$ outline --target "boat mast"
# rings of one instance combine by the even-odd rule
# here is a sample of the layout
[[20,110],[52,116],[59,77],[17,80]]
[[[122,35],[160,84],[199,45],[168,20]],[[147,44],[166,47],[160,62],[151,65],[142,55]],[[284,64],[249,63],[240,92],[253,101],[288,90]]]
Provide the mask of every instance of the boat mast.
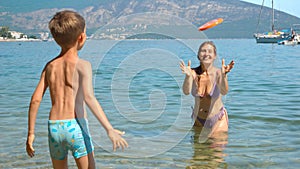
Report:
[[272,1],[272,30],[274,33],[274,5],[273,0]]

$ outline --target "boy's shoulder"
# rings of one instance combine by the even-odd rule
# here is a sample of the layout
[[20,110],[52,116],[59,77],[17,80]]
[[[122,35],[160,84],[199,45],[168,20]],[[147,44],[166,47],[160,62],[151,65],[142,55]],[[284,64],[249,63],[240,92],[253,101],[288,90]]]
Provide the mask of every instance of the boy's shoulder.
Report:
[[82,59],[79,58],[77,64],[77,66],[83,67],[82,66],[84,67],[89,66],[87,67],[91,66],[91,63],[89,61]]
[[44,65],[44,70],[51,69],[53,66],[54,68],[57,63],[57,59],[58,61],[59,57],[56,57],[46,63],[45,67]]
[[82,59],[79,58],[76,65],[77,70],[82,73],[90,70],[91,68],[92,67],[90,62],[86,60]]

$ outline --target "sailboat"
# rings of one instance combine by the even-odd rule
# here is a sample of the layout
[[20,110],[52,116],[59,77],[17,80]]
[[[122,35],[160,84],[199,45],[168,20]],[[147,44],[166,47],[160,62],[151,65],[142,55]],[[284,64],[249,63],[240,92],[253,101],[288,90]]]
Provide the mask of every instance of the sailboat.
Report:
[[277,31],[275,28],[274,23],[274,4],[273,0],[272,1],[272,23],[271,30],[270,32],[260,33],[255,33],[254,36],[256,40],[257,43],[278,43],[276,42],[284,40],[288,37],[289,33],[289,32],[285,30],[281,31]]

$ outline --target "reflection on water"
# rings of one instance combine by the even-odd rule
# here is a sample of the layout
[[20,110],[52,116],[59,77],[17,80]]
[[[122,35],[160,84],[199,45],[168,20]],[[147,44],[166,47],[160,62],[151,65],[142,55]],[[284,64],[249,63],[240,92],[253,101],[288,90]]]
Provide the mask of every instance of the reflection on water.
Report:
[[223,152],[228,142],[228,133],[226,132],[221,132],[214,134],[214,138],[210,138],[204,143],[199,143],[199,139],[201,131],[201,127],[194,127],[192,131],[193,137],[192,135],[193,157],[190,161],[190,165],[185,168],[190,169],[211,168],[227,168],[227,164],[224,158],[227,155]]

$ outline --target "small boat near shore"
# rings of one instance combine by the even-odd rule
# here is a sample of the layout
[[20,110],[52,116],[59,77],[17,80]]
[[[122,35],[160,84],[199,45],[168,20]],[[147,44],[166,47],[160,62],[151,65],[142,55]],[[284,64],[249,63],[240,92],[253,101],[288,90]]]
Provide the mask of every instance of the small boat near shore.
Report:
[[291,29],[291,33],[286,39],[280,40],[277,42],[279,45],[295,45],[300,44],[300,35],[296,32],[299,32],[300,30],[300,24],[293,24],[292,28]]
[[47,42],[49,39],[49,33],[47,32],[44,32],[40,33],[41,40],[44,42]]
[[278,45],[286,45],[293,46],[298,44],[298,41],[296,40],[280,40],[282,41],[278,41]]
[[278,45],[293,45],[291,46],[296,45],[300,43],[300,36],[297,34],[292,34],[292,36],[287,39],[278,41],[278,43],[277,41]]

